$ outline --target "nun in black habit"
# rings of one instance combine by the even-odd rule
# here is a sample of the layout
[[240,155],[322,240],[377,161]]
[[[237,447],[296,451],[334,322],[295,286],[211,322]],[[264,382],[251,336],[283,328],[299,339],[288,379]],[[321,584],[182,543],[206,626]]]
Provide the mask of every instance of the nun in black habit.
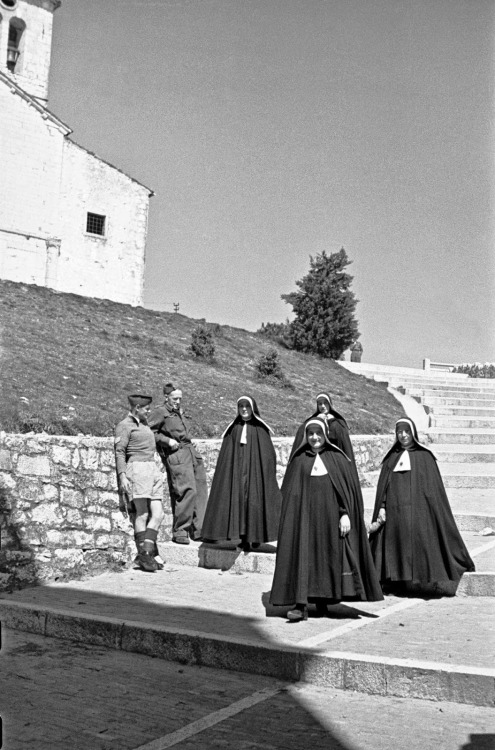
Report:
[[[327,425],[327,432],[330,442],[340,448],[355,466],[355,459],[347,423],[344,417],[333,408],[331,397],[327,392],[321,392],[316,397],[316,411],[307,419],[313,419],[319,417],[325,421]],[[307,420],[298,428],[294,441],[290,458],[304,438],[305,427]]]
[[371,547],[378,575],[385,589],[396,592],[414,590],[435,595],[454,595],[463,572],[474,572],[475,568],[456,525],[437,464],[436,459],[431,451],[419,442],[417,430],[413,421],[403,417],[396,424],[396,441],[383,460],[377,490],[372,521],[378,525],[378,530],[371,537]]
[[281,508],[281,495],[276,476],[276,454],[270,436],[271,428],[261,419],[255,399],[249,396],[243,396],[237,400],[237,417],[226,427],[213,479],[203,525],[203,539],[211,541],[228,541],[241,539],[242,548],[246,551],[263,543],[276,540]]
[[276,565],[270,599],[273,605],[296,605],[286,616],[293,621],[307,619],[309,602],[314,602],[320,615],[326,615],[328,602],[335,603],[345,598],[373,601],[384,599],[374,567],[360,503],[351,469],[350,459],[337,447],[330,442],[326,424],[321,418],[313,418],[305,424],[302,438],[290,458],[282,486],[283,503],[278,538]]
[[[320,418],[326,423],[328,438],[330,442],[338,447],[350,459],[351,465],[351,472],[353,476],[354,488],[357,495],[361,513],[364,513],[364,506],[360,482],[348,426],[344,417],[333,408],[331,397],[327,392],[320,392],[316,398],[316,412],[308,419]],[[292,448],[290,458],[293,455],[297,447],[304,438],[305,422],[298,429]]]

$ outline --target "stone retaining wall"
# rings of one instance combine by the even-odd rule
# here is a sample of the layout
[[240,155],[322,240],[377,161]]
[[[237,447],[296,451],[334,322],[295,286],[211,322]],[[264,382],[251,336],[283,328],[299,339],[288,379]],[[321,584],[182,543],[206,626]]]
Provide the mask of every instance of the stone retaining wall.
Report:
[[[132,529],[129,520],[119,512],[112,438],[50,436],[46,435],[14,435],[0,432],[0,590],[10,590],[50,580],[73,578],[95,574],[120,567],[131,561],[135,554]],[[365,485],[365,474],[378,468],[380,460],[392,442],[391,436],[355,436],[353,442],[359,471]],[[208,481],[212,478],[222,440],[197,440],[196,444],[204,458]],[[275,438],[279,480],[283,477],[293,438]],[[171,517],[168,491],[165,500],[166,517],[160,532],[159,541],[170,539]]]

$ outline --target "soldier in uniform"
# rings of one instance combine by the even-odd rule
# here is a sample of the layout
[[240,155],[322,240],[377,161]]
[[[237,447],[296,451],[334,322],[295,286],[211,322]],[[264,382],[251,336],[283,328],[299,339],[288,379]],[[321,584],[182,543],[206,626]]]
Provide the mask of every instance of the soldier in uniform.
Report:
[[142,395],[132,395],[128,397],[130,411],[126,418],[117,424],[115,432],[115,454],[118,486],[121,499],[121,510],[128,513],[133,521],[137,551],[136,561],[143,571],[152,572],[164,567],[160,558],[154,559],[158,552],[156,545],[158,530],[163,519],[163,475],[154,461],[155,447],[154,435],[147,422],[147,416],[150,410],[151,397]]
[[164,387],[165,403],[154,410],[148,422],[155,436],[157,450],[166,468],[173,514],[173,541],[179,544],[189,544],[191,538],[196,541],[200,541],[202,537],[202,526],[208,495],[206,475],[202,457],[192,444],[187,423],[181,405],[183,392],[168,382]]

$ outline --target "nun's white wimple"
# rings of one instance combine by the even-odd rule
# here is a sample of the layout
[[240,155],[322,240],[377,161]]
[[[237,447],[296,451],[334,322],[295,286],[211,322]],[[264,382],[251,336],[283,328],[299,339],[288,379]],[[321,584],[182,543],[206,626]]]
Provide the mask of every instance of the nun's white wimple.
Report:
[[238,406],[240,402],[245,400],[249,402],[252,410],[254,414],[254,407],[253,400],[248,396],[243,396],[237,399],[237,404]]

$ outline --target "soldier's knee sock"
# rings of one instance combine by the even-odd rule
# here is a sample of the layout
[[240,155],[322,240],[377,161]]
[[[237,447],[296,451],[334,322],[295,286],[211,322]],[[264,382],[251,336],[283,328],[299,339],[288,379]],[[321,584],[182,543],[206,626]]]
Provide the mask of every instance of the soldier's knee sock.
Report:
[[146,531],[141,531],[143,532],[135,532],[134,537],[138,554],[142,549],[144,540],[145,540]]
[[154,551],[156,545],[156,541],[158,533],[157,530],[148,528],[144,533],[144,538],[142,546],[143,550],[152,554],[155,554]]

